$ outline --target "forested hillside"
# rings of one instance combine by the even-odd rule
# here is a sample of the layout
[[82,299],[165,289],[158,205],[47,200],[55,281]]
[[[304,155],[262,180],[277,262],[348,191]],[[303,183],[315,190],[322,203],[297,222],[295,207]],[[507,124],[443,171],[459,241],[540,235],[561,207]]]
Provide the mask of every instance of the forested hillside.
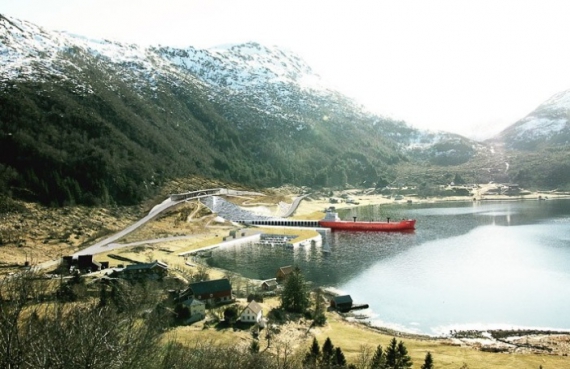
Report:
[[[145,48],[104,40],[92,40],[60,32],[51,32],[24,21],[0,15],[0,193],[52,205],[75,204],[134,204],[151,195],[167,180],[195,175],[257,187],[286,184],[331,187],[385,185],[389,183],[442,184],[457,174],[469,182],[483,179],[520,181],[524,185],[532,186],[544,183],[524,166],[524,158],[507,146],[498,154],[488,145],[449,133],[420,131],[402,122],[372,114],[354,101],[331,88],[297,55],[254,43],[214,49],[154,47]],[[570,179],[559,175],[549,186],[568,184]],[[506,163],[517,169],[505,172]]]
[[[147,195],[166,178],[196,174],[257,186],[267,186],[288,182],[302,184],[343,184],[377,180],[379,169],[402,160],[380,137],[370,137],[375,128],[356,121],[349,137],[341,131],[335,134],[335,121],[316,121],[314,127],[301,131],[294,129],[261,129],[255,124],[241,131],[228,119],[222,116],[224,108],[209,102],[200,90],[179,89],[166,85],[152,99],[143,99],[123,85],[113,92],[100,84],[96,72],[89,83],[100,91],[96,94],[77,93],[73,84],[64,80],[49,83],[15,82],[0,92],[2,134],[0,138],[3,192],[11,188],[14,194],[50,204],[113,202],[124,204],[136,202]],[[263,119],[251,114],[252,122]]]
[[[53,205],[78,203],[89,204],[104,203],[133,204],[151,194],[164,180],[193,174],[246,184],[253,187],[289,183],[305,185],[337,185],[373,183],[381,176],[390,176],[391,166],[407,158],[398,144],[391,138],[404,124],[368,114],[362,108],[339,93],[304,82],[308,77],[318,80],[299,58],[253,44],[231,49],[231,58],[212,52],[188,59],[188,51],[150,48],[146,49],[105,41],[95,42],[61,33],[48,32],[30,23],[2,17],[0,21],[5,59],[1,70],[0,97],[0,192]],[[232,70],[222,74],[228,63],[234,66]],[[253,57],[261,65],[250,66]]]

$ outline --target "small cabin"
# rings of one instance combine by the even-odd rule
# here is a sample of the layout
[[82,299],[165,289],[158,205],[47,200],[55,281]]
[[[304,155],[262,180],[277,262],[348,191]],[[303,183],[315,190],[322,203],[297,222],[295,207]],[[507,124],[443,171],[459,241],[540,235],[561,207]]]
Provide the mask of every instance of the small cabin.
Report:
[[350,295],[344,295],[340,296],[336,296],[331,299],[330,304],[331,307],[336,309],[340,311],[348,311],[352,308],[353,302],[353,301]]
[[263,281],[261,285],[261,289],[265,291],[274,291],[277,287],[278,283],[277,283],[276,279],[272,279],[264,281]]
[[281,282],[285,280],[293,271],[293,266],[289,265],[289,266],[280,267],[278,270],[276,274],[276,278],[277,282]]

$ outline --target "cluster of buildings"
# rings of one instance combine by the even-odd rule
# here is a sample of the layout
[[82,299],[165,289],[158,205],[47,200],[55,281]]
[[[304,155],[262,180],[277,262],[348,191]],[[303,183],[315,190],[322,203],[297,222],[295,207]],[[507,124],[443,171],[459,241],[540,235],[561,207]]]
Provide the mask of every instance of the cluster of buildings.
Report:
[[[185,322],[187,324],[204,319],[206,315],[206,308],[219,305],[235,302],[230,281],[225,278],[190,283],[186,289],[179,291],[169,291],[169,300],[175,304],[179,304],[188,309],[189,317]],[[140,263],[127,265],[126,267],[112,268],[105,278],[119,278],[131,281],[148,280],[161,280],[168,275],[168,265],[162,261],[156,260],[149,263]],[[82,255],[75,259],[68,257],[63,258],[64,266],[71,270],[75,269],[84,272],[91,272],[109,268],[108,262],[97,262],[93,260],[92,255]],[[251,300],[239,315],[239,320],[244,323],[264,324],[262,307],[257,301]],[[260,289],[265,292],[276,291],[294,270],[294,267],[290,265],[281,267],[277,270],[275,278],[266,280],[261,283]],[[349,311],[353,305],[350,295],[334,297],[330,302],[330,306],[340,311]]]
[[[207,307],[230,303],[235,301],[233,296],[231,283],[227,278],[190,283],[186,289],[181,291],[170,291],[170,299],[175,303],[179,303],[188,309],[190,317],[185,323],[190,323],[199,320],[204,319]],[[263,311],[262,306],[253,299],[239,314],[239,320],[244,323],[256,323],[264,326]],[[264,291],[275,291],[278,287],[294,270],[293,266],[285,266],[279,268],[276,274],[276,278],[266,280],[261,283],[260,288]]]

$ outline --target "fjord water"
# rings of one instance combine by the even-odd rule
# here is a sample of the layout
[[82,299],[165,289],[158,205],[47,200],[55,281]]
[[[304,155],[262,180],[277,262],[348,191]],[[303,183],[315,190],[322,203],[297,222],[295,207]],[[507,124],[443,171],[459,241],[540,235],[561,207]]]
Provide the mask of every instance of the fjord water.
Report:
[[417,218],[416,231],[409,233],[354,232],[327,232],[327,245],[320,247],[310,246],[293,249],[251,245],[235,246],[215,251],[210,261],[211,265],[238,272],[249,278],[264,279],[274,277],[278,267],[291,264],[299,266],[308,280],[316,285],[334,287],[352,296],[356,303],[369,303],[366,322],[398,329],[434,335],[445,334],[454,329],[517,328],[570,329],[570,204],[570,200],[549,200],[543,201],[477,202],[358,207],[346,211],[340,215],[346,220],[356,216],[362,220],[387,218]]

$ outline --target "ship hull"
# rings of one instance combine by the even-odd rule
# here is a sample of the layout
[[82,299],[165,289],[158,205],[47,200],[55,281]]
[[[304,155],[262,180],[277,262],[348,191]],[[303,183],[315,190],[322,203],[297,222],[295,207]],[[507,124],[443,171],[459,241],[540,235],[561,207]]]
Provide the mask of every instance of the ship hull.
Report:
[[333,230],[365,231],[380,231],[384,232],[395,231],[407,231],[414,230],[416,220],[412,219],[413,220],[405,220],[394,222],[378,222],[370,221],[372,222],[352,221],[320,221],[319,223],[321,227],[330,228]]

